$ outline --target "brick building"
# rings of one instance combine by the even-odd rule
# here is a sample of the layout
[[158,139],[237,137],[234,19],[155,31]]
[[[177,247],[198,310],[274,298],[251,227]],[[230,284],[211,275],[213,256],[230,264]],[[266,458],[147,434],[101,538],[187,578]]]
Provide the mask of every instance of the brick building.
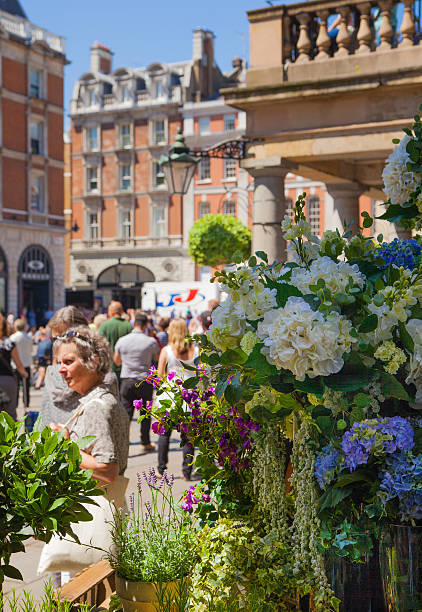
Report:
[[64,302],[64,232],[63,201],[63,74],[66,63],[64,39],[30,23],[18,0],[1,0],[0,5],[0,52],[1,68],[0,87],[1,142],[0,159],[0,310],[20,313],[24,307],[34,313],[38,324],[44,322],[45,312],[62,306]]
[[[119,299],[128,307],[140,306],[140,288],[145,281],[191,281],[200,274],[187,254],[187,235],[194,220],[199,214],[198,201],[208,188],[207,198],[214,210],[231,185],[238,191],[238,169],[231,169],[226,188],[222,187],[223,161],[211,165],[221,177],[198,179],[185,198],[169,195],[157,161],[173,141],[179,126],[183,127],[190,144],[201,148],[240,134],[242,129],[237,112],[225,106],[218,94],[219,88],[236,85],[243,76],[244,66],[240,60],[235,60],[231,74],[223,74],[214,61],[214,34],[198,28],[193,34],[193,54],[191,60],[175,63],[154,63],[145,68],[112,68],[112,51],[97,42],[92,46],[90,70],[76,83],[71,104],[72,132],[72,223],[78,225],[79,231],[73,232],[70,268],[70,287],[67,297],[68,302],[92,305],[95,296],[105,305],[112,298]],[[205,177],[203,164],[199,171]]]

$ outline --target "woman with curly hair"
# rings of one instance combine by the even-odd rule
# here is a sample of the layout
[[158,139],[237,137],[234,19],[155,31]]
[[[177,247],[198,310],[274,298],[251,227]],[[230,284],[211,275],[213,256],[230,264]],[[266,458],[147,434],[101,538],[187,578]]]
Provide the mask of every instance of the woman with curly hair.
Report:
[[[65,423],[50,423],[50,427],[55,431],[63,431],[65,437],[79,443],[83,438],[89,437],[80,449],[82,469],[92,470],[92,478],[96,479],[105,490],[107,500],[114,503],[116,508],[124,507],[124,495],[127,482],[123,477],[127,464],[129,447],[129,420],[125,410],[116,397],[104,383],[104,378],[109,371],[112,357],[110,347],[106,339],[83,325],[68,330],[62,335],[55,338],[54,351],[60,373],[69,389],[77,393],[79,398],[78,405]],[[99,559],[101,555],[93,562],[91,544],[107,549],[112,545],[108,526],[110,507],[107,501],[105,510],[101,507],[99,513],[95,515],[91,529],[96,538],[93,543],[91,535],[85,539],[80,538],[81,545],[71,544],[77,548],[60,556],[61,549],[65,550],[63,542],[58,543],[59,554],[57,555],[57,542],[50,543],[45,546],[40,560],[39,573],[47,571],[62,572],[61,583],[67,582],[70,578],[69,572],[79,571]],[[92,515],[96,509],[91,506],[86,508]],[[50,552],[54,548],[55,556]]]

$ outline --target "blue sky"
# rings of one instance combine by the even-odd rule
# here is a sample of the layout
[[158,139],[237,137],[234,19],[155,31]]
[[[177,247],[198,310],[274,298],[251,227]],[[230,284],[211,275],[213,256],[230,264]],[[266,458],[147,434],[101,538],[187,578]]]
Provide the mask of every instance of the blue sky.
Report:
[[155,61],[177,61],[189,59],[192,53],[192,30],[198,26],[212,30],[216,36],[215,49],[217,62],[224,71],[230,70],[232,57],[245,55],[248,50],[248,23],[246,11],[267,6],[266,0],[160,0],[119,0],[19,0],[31,22],[66,38],[67,57],[72,63],[66,67],[65,98],[67,113],[74,83],[89,67],[90,46],[96,40],[110,47],[114,53],[114,68],[125,66],[146,66]]

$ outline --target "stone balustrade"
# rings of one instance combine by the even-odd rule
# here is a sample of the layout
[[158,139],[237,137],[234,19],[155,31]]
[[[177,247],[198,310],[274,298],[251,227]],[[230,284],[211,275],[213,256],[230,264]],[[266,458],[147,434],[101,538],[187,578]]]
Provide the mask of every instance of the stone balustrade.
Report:
[[404,0],[400,2],[396,0],[311,0],[307,2],[276,6],[249,11],[251,51],[250,68],[247,75],[247,85],[252,86],[289,81],[312,81],[333,78],[401,71],[409,66],[421,66],[422,6],[420,1]]
[[408,0],[399,3],[394,0],[310,0],[312,1],[284,6],[283,23],[284,36],[282,54],[284,62],[306,63],[312,61],[325,61],[332,58],[345,57],[352,54],[364,54],[375,53],[398,48],[406,48],[419,44],[421,36],[421,16],[415,8],[421,5]]

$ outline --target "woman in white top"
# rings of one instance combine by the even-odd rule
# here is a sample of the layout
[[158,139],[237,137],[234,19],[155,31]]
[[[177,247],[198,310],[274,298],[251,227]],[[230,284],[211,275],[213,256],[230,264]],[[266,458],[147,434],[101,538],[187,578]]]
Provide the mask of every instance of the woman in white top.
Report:
[[[194,365],[194,361],[199,353],[197,346],[193,345],[192,342],[186,339],[188,335],[188,329],[183,319],[173,319],[168,328],[168,345],[163,348],[160,354],[157,373],[162,377],[165,373],[174,372],[184,380],[193,376],[194,372],[185,368],[184,365]],[[158,471],[162,475],[168,464],[168,453],[171,430],[159,436],[158,449]],[[184,481],[190,480],[192,471],[192,465],[194,457],[194,449],[191,444],[185,443],[183,447],[183,461],[182,468]]]

